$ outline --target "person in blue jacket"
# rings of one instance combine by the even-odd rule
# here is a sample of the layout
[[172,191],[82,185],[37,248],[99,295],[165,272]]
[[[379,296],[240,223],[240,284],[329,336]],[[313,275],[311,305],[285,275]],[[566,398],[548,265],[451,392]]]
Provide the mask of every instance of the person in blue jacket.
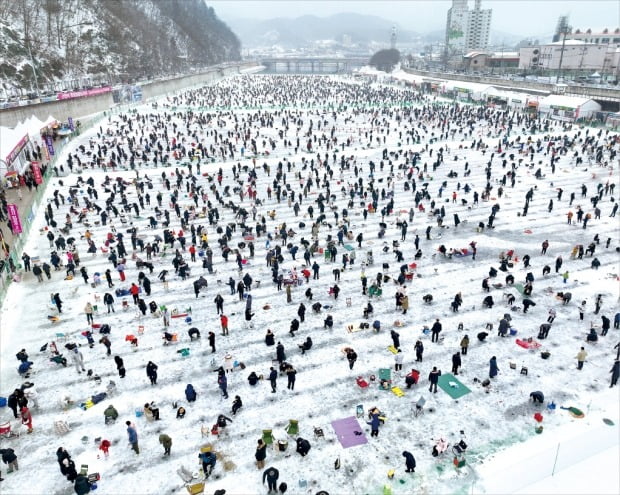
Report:
[[192,402],[196,401],[197,395],[192,384],[188,384],[186,387],[185,392],[186,399],[188,402]]
[[18,368],[18,373],[23,376],[27,375],[29,373],[30,369],[33,365],[33,362],[27,361],[22,361]]
[[378,437],[380,421],[379,417],[379,413],[376,409],[372,411],[371,416],[371,421],[366,423],[371,426],[371,437]]
[[204,475],[208,478],[214,468],[216,464],[216,455],[212,452],[203,452],[198,455],[199,458],[202,462],[203,471]]
[[127,428],[128,440],[131,445],[132,449],[137,453],[135,454],[139,454],[138,437],[137,432],[135,428],[131,423],[130,421],[126,421]]
[[490,364],[489,374],[489,378],[493,378],[497,376],[499,370],[497,364],[496,358],[497,357],[493,356],[490,361],[489,366]]
[[411,453],[407,451],[403,451],[401,456],[405,457],[406,463],[406,472],[415,472],[416,462],[414,457]]

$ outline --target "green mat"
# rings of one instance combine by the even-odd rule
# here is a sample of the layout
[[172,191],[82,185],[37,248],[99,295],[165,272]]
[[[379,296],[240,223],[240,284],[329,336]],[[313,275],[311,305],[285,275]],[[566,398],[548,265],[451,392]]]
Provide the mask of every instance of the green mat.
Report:
[[355,248],[350,244],[345,244],[344,247],[347,251],[354,251]]
[[[447,373],[442,375],[439,377],[438,386],[452,398],[457,399],[471,392],[470,390],[451,374]],[[451,383],[456,386],[451,386],[450,383]]]

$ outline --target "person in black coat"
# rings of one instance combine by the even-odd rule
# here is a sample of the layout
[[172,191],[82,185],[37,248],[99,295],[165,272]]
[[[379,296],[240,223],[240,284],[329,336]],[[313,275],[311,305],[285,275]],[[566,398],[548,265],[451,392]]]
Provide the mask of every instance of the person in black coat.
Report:
[[302,344],[298,346],[301,350],[302,351],[302,355],[304,355],[306,351],[310,350],[313,344],[313,343],[310,336],[308,336],[305,342]]
[[394,330],[391,330],[391,336],[393,343],[393,347],[397,349],[401,348],[400,347],[400,338],[399,340],[400,334]]
[[273,346],[275,343],[275,337],[271,330],[269,329],[268,328],[265,338],[265,344],[268,346]]
[[269,378],[272,390],[272,393],[276,393],[277,379],[277,371],[272,367],[270,367],[270,371]]
[[75,479],[74,489],[77,495],[84,495],[88,494],[91,490],[91,486],[89,481],[87,477],[81,474]]
[[215,336],[214,332],[209,332],[208,337],[208,341],[213,353],[217,352],[216,351],[215,342]]
[[146,373],[148,378],[149,378],[151,385],[155,385],[157,382],[157,372],[158,366],[154,363],[151,361],[149,361],[146,367]]
[[271,467],[264,471],[263,476],[263,485],[267,479],[269,494],[273,491],[276,492],[277,490],[277,481],[279,477],[279,471],[275,468]]
[[441,375],[441,371],[436,369],[438,368],[437,367],[433,367],[432,371],[430,373],[428,378],[430,383],[429,392],[437,393],[437,386],[439,378]]
[[417,340],[415,345],[414,348],[416,355],[416,361],[418,362],[422,362],[423,360],[423,356],[424,348],[423,344],[421,340]]
[[415,472],[416,462],[414,457],[411,453],[407,451],[403,451],[401,456],[405,457],[406,463],[406,472]]
[[536,403],[543,404],[544,400],[544,396],[543,392],[539,391],[535,391],[531,393],[530,392],[530,397],[534,403]]
[[494,302],[492,296],[488,295],[490,296],[486,296],[483,301],[483,306],[487,308],[492,308],[494,304]]
[[290,336],[294,336],[294,332],[298,331],[300,325],[299,320],[295,319],[294,319],[291,321],[289,333],[292,335]]
[[439,340],[439,334],[442,330],[442,325],[438,319],[437,318],[435,322],[431,328],[431,335],[432,333],[431,341],[434,342],[438,342]]
[[254,372],[251,372],[249,376],[248,377],[248,381],[251,386],[255,386],[258,383],[259,379],[258,375]]
[[454,375],[458,375],[458,370],[461,365],[461,357],[460,352],[456,352],[452,357],[452,372]]
[[303,458],[307,455],[311,448],[311,446],[308,440],[299,437],[296,442],[297,446],[296,448],[296,452],[300,454]]
[[236,415],[237,411],[243,406],[242,400],[241,400],[240,396],[236,395],[232,405],[232,414],[235,415]]
[[333,326],[333,319],[332,315],[327,315],[326,319],[324,321],[324,328],[330,328],[330,330]]
[[300,321],[300,322],[304,322],[305,318],[306,307],[305,306],[303,303],[300,303],[297,313],[299,317]]
[[258,439],[257,446],[255,454],[256,464],[258,469],[264,468],[264,462],[266,458],[266,452],[267,446],[262,439]]
[[276,358],[278,361],[280,365],[286,360],[286,357],[284,347],[281,343],[282,342],[278,342],[278,344],[276,347]]

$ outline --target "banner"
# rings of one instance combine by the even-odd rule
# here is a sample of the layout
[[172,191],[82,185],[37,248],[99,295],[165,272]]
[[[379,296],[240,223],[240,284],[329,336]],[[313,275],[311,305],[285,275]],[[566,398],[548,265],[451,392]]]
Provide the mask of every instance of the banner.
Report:
[[38,162],[33,161],[32,163],[31,161],[31,168],[35,182],[38,185],[42,183],[42,181],[43,183],[41,170]]
[[46,135],[45,138],[46,146],[50,156],[54,156],[55,153],[53,145],[53,140],[52,136],[48,135]]
[[12,204],[7,204],[7,211],[12,230],[14,234],[22,233],[22,227],[17,206],[18,205]]
[[57,94],[57,99],[61,100],[84,97],[89,96],[93,96],[111,92],[112,88],[110,86],[106,86],[106,87],[90,89],[91,90],[85,90],[71,91]]
[[71,131],[75,131],[73,119],[72,117],[68,117],[68,124]]

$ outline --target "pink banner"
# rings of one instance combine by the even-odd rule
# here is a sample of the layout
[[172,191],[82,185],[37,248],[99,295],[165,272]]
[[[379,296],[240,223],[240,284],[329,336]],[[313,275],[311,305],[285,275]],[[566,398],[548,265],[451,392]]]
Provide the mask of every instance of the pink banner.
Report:
[[11,223],[12,230],[14,234],[22,233],[22,225],[20,219],[17,205],[13,204],[7,204],[7,211],[10,223]]
[[62,100],[76,98],[91,96],[107,93],[111,91],[111,86],[106,86],[106,87],[90,89],[91,90],[84,90],[65,92],[57,94],[57,99]]
[[31,168],[35,182],[38,185],[42,183],[42,177],[41,170],[39,166],[39,164],[40,163],[32,161],[34,162],[31,162]]

